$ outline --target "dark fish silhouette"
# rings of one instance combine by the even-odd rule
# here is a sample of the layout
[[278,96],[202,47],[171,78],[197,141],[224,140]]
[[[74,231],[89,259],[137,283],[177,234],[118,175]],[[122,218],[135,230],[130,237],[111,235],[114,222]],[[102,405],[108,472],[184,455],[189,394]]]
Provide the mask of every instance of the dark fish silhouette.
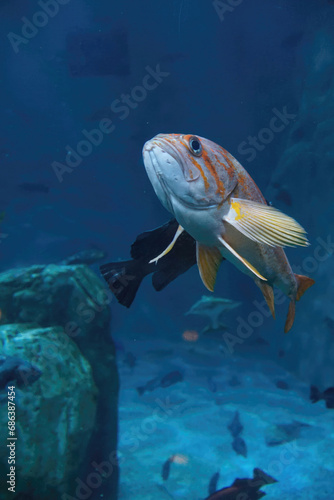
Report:
[[207,497],[206,500],[258,500],[267,494],[259,489],[268,484],[272,484],[278,482],[274,478],[265,473],[261,469],[255,468],[253,472],[253,479],[246,478],[242,479],[237,478],[231,486],[222,489]]
[[276,424],[272,429],[267,435],[265,439],[267,446],[272,447],[281,445],[292,441],[299,438],[301,435],[303,427],[304,428],[312,427],[310,425],[299,421],[294,420],[289,423]]
[[153,273],[152,280],[153,286],[156,291],[160,291],[175,279],[196,264],[196,244],[194,239],[187,233],[183,232],[176,242],[171,251],[163,257],[156,263],[150,263],[151,260],[164,251],[173,239],[178,227],[178,223],[174,218],[162,226],[150,231],[145,232],[139,235],[131,247],[131,254],[132,260],[113,262],[109,264],[105,264],[100,267],[101,272],[110,289],[114,294],[119,303],[127,307],[130,307],[135,297],[139,287],[144,277]]
[[217,484],[220,476],[219,472],[215,472],[217,473],[214,473],[210,480],[208,490],[209,495],[210,495],[214,494],[217,490]]
[[239,411],[236,411],[233,418],[231,422],[227,427],[230,432],[231,436],[235,438],[239,436],[243,430],[243,426],[240,421]]
[[315,386],[311,386],[310,391],[310,400],[311,400],[313,404],[321,400],[325,400],[326,404],[327,409],[334,409],[334,387],[331,387],[322,392],[316,387]]
[[160,387],[160,381],[161,381],[160,377],[155,377],[155,378],[150,380],[143,386],[141,386],[137,387],[137,391],[139,395],[143,395],[146,392],[151,392],[156,389]]
[[285,380],[281,379],[280,379],[275,382],[276,387],[282,390],[287,390],[289,389],[289,385]]
[[19,188],[23,191],[31,193],[47,193],[49,192],[49,188],[47,185],[40,183],[34,183],[27,182],[19,184]]
[[89,249],[80,251],[66,258],[59,262],[59,264],[64,265],[91,264],[103,259],[106,257],[106,253],[102,250],[92,248],[94,249]]
[[126,352],[123,361],[123,363],[129,367],[129,368],[133,368],[136,366],[137,360],[136,356],[131,352]]
[[165,482],[169,477],[171,466],[171,461],[169,457],[164,463],[162,469],[161,476],[162,474],[162,478]]
[[137,391],[139,395],[141,395],[148,391],[150,392],[158,388],[166,388],[179,382],[183,380],[183,376],[181,372],[177,371],[174,371],[169,373],[161,378],[157,377],[149,381],[143,386],[137,387]]
[[15,383],[19,388],[23,388],[25,386],[30,385],[39,379],[42,373],[38,368],[27,361],[15,356],[9,356],[7,357],[0,358],[0,390],[4,390],[9,383]]
[[188,457],[184,455],[180,454],[175,454],[171,456],[164,462],[161,474],[164,481],[166,481],[169,477],[171,469],[171,464],[173,463],[184,464],[188,463]]
[[183,376],[181,372],[177,371],[173,371],[164,376],[161,380],[160,385],[163,388],[165,388],[175,384],[176,383],[182,381],[184,377]]
[[233,450],[239,455],[241,455],[246,458],[247,456],[247,447],[245,442],[243,438],[239,436],[238,436],[233,439],[232,446]]

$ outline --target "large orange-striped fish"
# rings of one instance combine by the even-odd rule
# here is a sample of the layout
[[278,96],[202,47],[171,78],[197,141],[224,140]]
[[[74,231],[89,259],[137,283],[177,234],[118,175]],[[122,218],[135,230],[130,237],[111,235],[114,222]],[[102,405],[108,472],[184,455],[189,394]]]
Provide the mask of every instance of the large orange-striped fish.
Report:
[[210,291],[214,290],[217,272],[223,258],[227,259],[243,272],[251,277],[260,288],[273,316],[275,315],[273,285],[279,288],[291,299],[284,332],[289,331],[293,324],[295,313],[295,303],[314,282],[310,277],[294,274],[283,249],[286,246],[308,246],[306,232],[294,219],[267,204],[257,185],[236,159],[223,148],[207,139],[193,135],[171,134],[160,134],[144,144],[143,157],[146,171],[156,193],[162,204],[178,220],[179,226],[172,240],[165,250],[149,262],[157,262],[171,250],[180,235],[185,231],[196,240],[196,249],[197,263],[203,283]]

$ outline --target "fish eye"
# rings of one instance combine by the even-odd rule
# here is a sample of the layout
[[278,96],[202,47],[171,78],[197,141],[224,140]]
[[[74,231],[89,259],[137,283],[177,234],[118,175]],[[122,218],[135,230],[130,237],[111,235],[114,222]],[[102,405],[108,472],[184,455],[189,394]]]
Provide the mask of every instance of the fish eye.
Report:
[[192,136],[189,140],[189,148],[191,152],[192,153],[196,156],[201,156],[202,152],[202,146],[200,141],[196,136]]

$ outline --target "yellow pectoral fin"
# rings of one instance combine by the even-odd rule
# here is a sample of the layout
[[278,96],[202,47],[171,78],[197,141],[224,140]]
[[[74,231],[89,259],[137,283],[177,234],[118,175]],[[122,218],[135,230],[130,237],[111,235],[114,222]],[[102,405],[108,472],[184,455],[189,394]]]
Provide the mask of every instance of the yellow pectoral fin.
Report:
[[209,291],[213,292],[216,280],[217,273],[222,260],[222,256],[218,248],[214,247],[209,247],[198,243],[196,248],[197,254],[197,262],[199,270],[200,275],[203,283]]
[[239,261],[243,263],[244,266],[254,273],[254,275],[264,281],[267,281],[266,278],[261,275],[255,268],[255,267],[239,254],[221,237],[218,237],[219,241],[223,244],[225,248],[229,250]]
[[247,237],[254,241],[272,246],[277,246],[281,247],[290,246],[308,246],[309,244],[306,236],[306,232],[300,224],[290,217],[278,210],[270,206],[252,201],[235,198],[231,198],[229,212],[224,216],[224,220],[235,227],[239,231]]
[[167,247],[164,251],[155,258],[150,261],[149,262],[149,263],[153,263],[153,262],[157,263],[158,260],[170,252],[174,246],[178,238],[182,233],[185,230],[182,228],[183,227],[179,225],[179,226],[172,241]]

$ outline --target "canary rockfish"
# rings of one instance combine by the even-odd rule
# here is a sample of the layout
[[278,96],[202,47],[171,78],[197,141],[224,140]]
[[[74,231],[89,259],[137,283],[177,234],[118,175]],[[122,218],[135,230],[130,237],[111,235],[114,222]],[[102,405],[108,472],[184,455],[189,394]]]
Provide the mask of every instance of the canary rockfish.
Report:
[[162,204],[175,218],[179,225],[173,238],[163,252],[151,259],[150,263],[157,262],[171,251],[180,235],[185,231],[196,241],[196,257],[200,275],[204,284],[210,291],[214,290],[218,270],[221,262],[224,258],[230,261],[240,270],[251,277],[260,288],[272,314],[275,318],[273,285],[279,288],[291,299],[285,327],[285,332],[289,331],[293,324],[295,313],[295,303],[314,282],[311,278],[293,273],[283,248],[287,246],[308,246],[305,229],[292,218],[268,205],[260,190],[250,176],[237,160],[223,148],[209,140],[198,136],[177,134],[160,134],[144,144],[143,153],[144,165],[155,192]]

